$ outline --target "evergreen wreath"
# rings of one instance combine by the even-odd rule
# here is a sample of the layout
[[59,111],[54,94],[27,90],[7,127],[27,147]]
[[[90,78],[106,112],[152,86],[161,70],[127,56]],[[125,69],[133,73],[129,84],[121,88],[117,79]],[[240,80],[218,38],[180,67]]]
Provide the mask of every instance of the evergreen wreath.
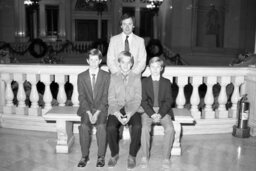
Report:
[[43,39],[33,39],[31,43],[28,48],[29,51],[32,56],[36,58],[40,58],[44,56],[45,56],[46,52],[47,52],[48,48],[46,43],[41,40]]
[[151,39],[148,44],[146,48],[147,53],[148,57],[151,57],[149,58],[156,56],[160,56],[163,52],[163,47],[160,41],[161,40],[155,39]]

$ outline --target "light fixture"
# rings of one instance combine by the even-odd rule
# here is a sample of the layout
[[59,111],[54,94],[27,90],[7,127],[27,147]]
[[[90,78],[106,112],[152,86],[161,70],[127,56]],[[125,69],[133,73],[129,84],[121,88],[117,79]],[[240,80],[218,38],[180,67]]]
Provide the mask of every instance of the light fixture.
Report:
[[24,5],[33,10],[33,9],[37,9],[39,6],[39,1],[41,0],[24,0]]
[[41,0],[24,0],[24,4],[30,6],[30,5],[39,4],[39,1]]
[[107,7],[107,1],[109,0],[85,0],[85,3],[89,5],[90,6],[92,6],[93,5],[96,9],[97,10],[99,15],[102,15],[102,13]]
[[147,3],[146,7],[149,9],[150,9],[155,12],[156,16],[157,15],[160,7],[163,2],[163,0],[147,0],[148,5]]

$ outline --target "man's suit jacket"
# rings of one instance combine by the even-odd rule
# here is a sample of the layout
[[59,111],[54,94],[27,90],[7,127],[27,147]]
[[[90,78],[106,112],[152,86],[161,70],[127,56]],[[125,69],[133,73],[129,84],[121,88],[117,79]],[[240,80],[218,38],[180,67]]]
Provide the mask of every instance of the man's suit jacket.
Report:
[[[134,73],[139,74],[144,70],[146,63],[146,53],[144,39],[134,34],[131,40],[131,42],[129,42],[130,53],[133,55],[134,59],[134,65],[132,69]],[[124,47],[125,47],[124,41],[122,38],[122,32],[121,34],[111,37],[110,41],[107,54],[107,63],[109,70],[110,68],[111,73],[115,73],[119,71],[120,71],[118,61],[118,56],[120,52],[124,51]]]
[[[171,84],[169,80],[161,76],[159,82],[159,86],[158,99],[159,109],[158,113],[163,117],[167,114],[168,114],[174,119],[173,111],[171,106],[173,101],[172,96]],[[141,105],[144,110],[145,114],[146,112],[150,117],[155,113],[154,109],[153,111],[154,99],[153,82],[151,76],[142,79],[142,100]]]
[[124,107],[124,109],[126,113],[130,113],[133,115],[139,109],[141,102],[141,78],[140,74],[136,74],[132,72],[129,73],[128,77],[128,81],[126,85],[124,84],[122,75],[120,72],[113,74],[111,74],[111,79],[109,89],[108,99],[109,105],[108,113],[110,114],[114,114],[116,112],[120,111],[120,109]]
[[77,83],[78,87],[79,99],[80,104],[79,108],[77,112],[78,115],[81,116],[87,112],[85,111],[91,111],[93,115],[96,111],[96,110],[100,110],[102,112],[99,114],[105,114],[107,117],[108,101],[108,91],[110,78],[110,74],[100,69],[99,70],[96,81],[94,90],[95,94],[95,98],[93,100],[93,96],[91,80],[89,73],[89,70],[86,70],[86,71],[79,74]]

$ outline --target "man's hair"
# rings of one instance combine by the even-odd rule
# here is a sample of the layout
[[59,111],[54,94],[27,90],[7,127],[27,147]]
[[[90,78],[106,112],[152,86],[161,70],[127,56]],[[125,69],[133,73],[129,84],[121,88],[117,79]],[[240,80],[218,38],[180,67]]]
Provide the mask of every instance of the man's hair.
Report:
[[131,62],[133,66],[134,64],[134,58],[130,52],[128,51],[123,51],[119,53],[118,57],[118,61],[120,64],[120,62],[124,56],[127,57],[131,58],[130,59],[130,63]]
[[122,25],[122,21],[126,19],[131,18],[133,22],[134,27],[135,25],[135,19],[134,15],[133,15],[129,13],[125,13],[121,16],[120,21],[120,25]]
[[98,49],[94,49],[96,48],[92,49],[88,52],[87,59],[89,59],[90,55],[97,56],[98,56],[101,61],[103,57],[101,51]]
[[153,63],[160,63],[160,65],[163,69],[164,67],[164,61],[159,57],[152,57],[149,61],[149,66]]

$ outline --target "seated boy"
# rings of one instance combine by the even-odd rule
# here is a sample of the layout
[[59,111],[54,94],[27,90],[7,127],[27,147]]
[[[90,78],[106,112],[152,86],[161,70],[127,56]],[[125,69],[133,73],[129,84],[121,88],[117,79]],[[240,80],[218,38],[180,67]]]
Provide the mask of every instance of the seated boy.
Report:
[[141,105],[145,113],[142,114],[142,129],[141,144],[142,152],[141,167],[147,167],[148,162],[150,155],[149,148],[150,150],[150,137],[151,125],[154,123],[160,123],[164,128],[163,153],[163,164],[162,162],[164,168],[169,168],[169,160],[171,153],[172,146],[174,139],[174,134],[175,134],[173,125],[172,120],[173,116],[173,112],[171,107],[172,101],[171,84],[169,80],[162,77],[161,75],[162,69],[163,71],[164,64],[163,60],[158,57],[152,57],[149,62],[149,68],[152,75],[142,80],[142,100]]
[[113,167],[116,165],[119,155],[119,129],[121,125],[131,125],[131,139],[129,152],[128,163],[128,169],[133,169],[136,165],[136,156],[138,151],[140,147],[141,131],[141,113],[136,113],[141,103],[141,83],[140,74],[138,75],[130,71],[133,65],[134,60],[130,52],[124,51],[118,55],[118,62],[120,67],[120,71],[111,75],[108,98],[109,106],[108,112],[109,114],[107,123],[107,127],[108,141],[111,153],[111,157],[108,163],[108,167]]
[[81,124],[79,127],[79,135],[82,154],[82,158],[78,164],[78,167],[85,167],[89,159],[89,151],[91,140],[91,134],[93,125],[96,124],[97,131],[96,135],[98,147],[98,157],[96,167],[103,167],[105,164],[106,140],[106,128],[108,104],[107,100],[108,96],[108,92],[110,77],[109,73],[104,71],[99,68],[99,64],[101,63],[102,57],[101,52],[97,49],[93,49],[89,51],[87,61],[89,65],[89,69],[83,72],[78,75],[78,89],[80,106],[77,113],[81,118]]

